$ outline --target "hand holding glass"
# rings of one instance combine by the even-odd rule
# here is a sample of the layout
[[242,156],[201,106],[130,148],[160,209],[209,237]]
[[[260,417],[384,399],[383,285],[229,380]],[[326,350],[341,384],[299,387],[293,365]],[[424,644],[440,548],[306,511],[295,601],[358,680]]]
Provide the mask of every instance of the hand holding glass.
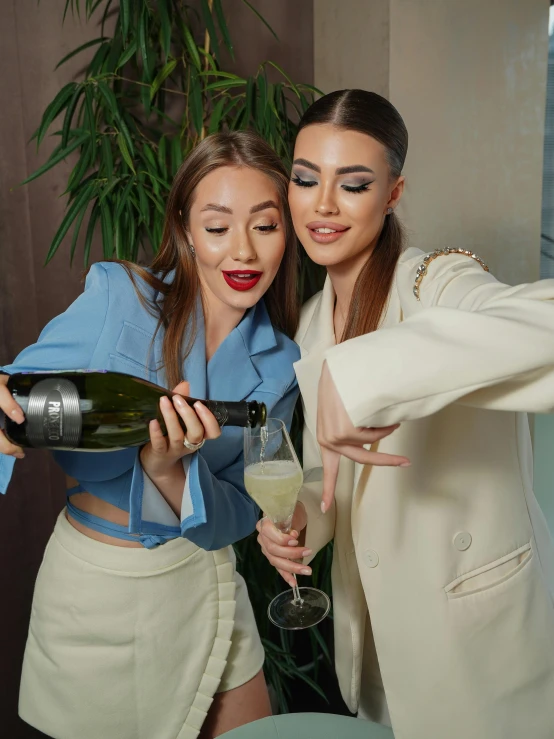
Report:
[[[245,487],[247,491],[277,528],[284,533],[289,533],[298,495],[303,482],[303,473],[286,428],[281,420],[268,418],[265,427],[253,428],[244,428],[244,439]],[[283,592],[274,598],[268,607],[268,615],[271,621],[280,628],[294,630],[312,627],[327,616],[330,606],[329,598],[322,591],[309,587],[299,588],[296,584],[291,591]]]

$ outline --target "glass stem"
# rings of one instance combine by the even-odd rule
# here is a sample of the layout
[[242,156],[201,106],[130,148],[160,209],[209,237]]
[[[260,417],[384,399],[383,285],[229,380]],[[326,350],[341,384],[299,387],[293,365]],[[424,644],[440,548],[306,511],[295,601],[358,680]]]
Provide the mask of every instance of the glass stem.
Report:
[[303,603],[303,599],[301,598],[297,582],[296,581],[296,576],[293,572],[293,576],[295,583],[293,587],[292,586],[293,598],[293,604],[296,605],[302,605]]
[[[301,606],[304,602],[300,594],[297,582],[296,576],[293,572],[293,576],[295,583],[292,588],[293,596],[293,605]],[[279,530],[286,534],[290,533],[291,529],[292,521],[292,514],[288,520],[284,522],[280,522],[274,521],[274,523]]]

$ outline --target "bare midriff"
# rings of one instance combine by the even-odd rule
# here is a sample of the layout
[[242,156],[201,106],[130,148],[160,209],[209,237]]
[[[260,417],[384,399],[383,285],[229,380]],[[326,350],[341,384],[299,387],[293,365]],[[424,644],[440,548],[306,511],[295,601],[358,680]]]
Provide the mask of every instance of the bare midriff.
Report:
[[[113,505],[87,492],[80,492],[69,497],[72,505],[81,510],[115,524],[127,527],[129,523],[129,514]],[[73,518],[70,513],[66,510],[66,518],[76,530],[92,539],[108,544],[128,548],[144,548],[138,540],[135,542],[111,536],[92,529]],[[66,475],[67,487],[68,489],[78,485],[78,481]]]

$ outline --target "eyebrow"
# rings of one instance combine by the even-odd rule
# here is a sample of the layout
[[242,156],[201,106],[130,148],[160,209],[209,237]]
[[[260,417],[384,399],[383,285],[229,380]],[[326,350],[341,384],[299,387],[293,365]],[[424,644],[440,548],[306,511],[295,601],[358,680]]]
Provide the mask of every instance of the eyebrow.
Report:
[[[267,200],[260,203],[251,207],[250,214],[253,214],[270,208],[274,208],[278,210],[279,208],[275,201],[271,200]],[[226,206],[214,203],[209,203],[201,209],[201,212],[213,210],[214,211],[229,214],[233,213],[232,209],[231,209]]]
[[[367,172],[372,174],[376,174],[373,170],[363,165],[349,165],[351,166],[341,167],[336,169],[334,174],[339,175],[363,172]],[[292,164],[304,166],[316,172],[320,173],[321,169],[319,166],[305,159],[300,158],[295,160]]]

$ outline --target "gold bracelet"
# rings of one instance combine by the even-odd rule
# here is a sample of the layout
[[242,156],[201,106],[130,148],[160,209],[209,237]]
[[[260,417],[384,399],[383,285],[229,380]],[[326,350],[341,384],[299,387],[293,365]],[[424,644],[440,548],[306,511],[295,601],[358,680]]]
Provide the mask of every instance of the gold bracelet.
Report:
[[427,274],[429,263],[437,257],[453,253],[463,254],[473,259],[480,264],[484,271],[489,272],[489,268],[479,256],[469,250],[467,250],[460,248],[447,248],[443,249],[438,249],[424,257],[423,261],[417,269],[417,273],[413,291],[415,297],[419,302],[420,298],[419,289],[424,276]]

